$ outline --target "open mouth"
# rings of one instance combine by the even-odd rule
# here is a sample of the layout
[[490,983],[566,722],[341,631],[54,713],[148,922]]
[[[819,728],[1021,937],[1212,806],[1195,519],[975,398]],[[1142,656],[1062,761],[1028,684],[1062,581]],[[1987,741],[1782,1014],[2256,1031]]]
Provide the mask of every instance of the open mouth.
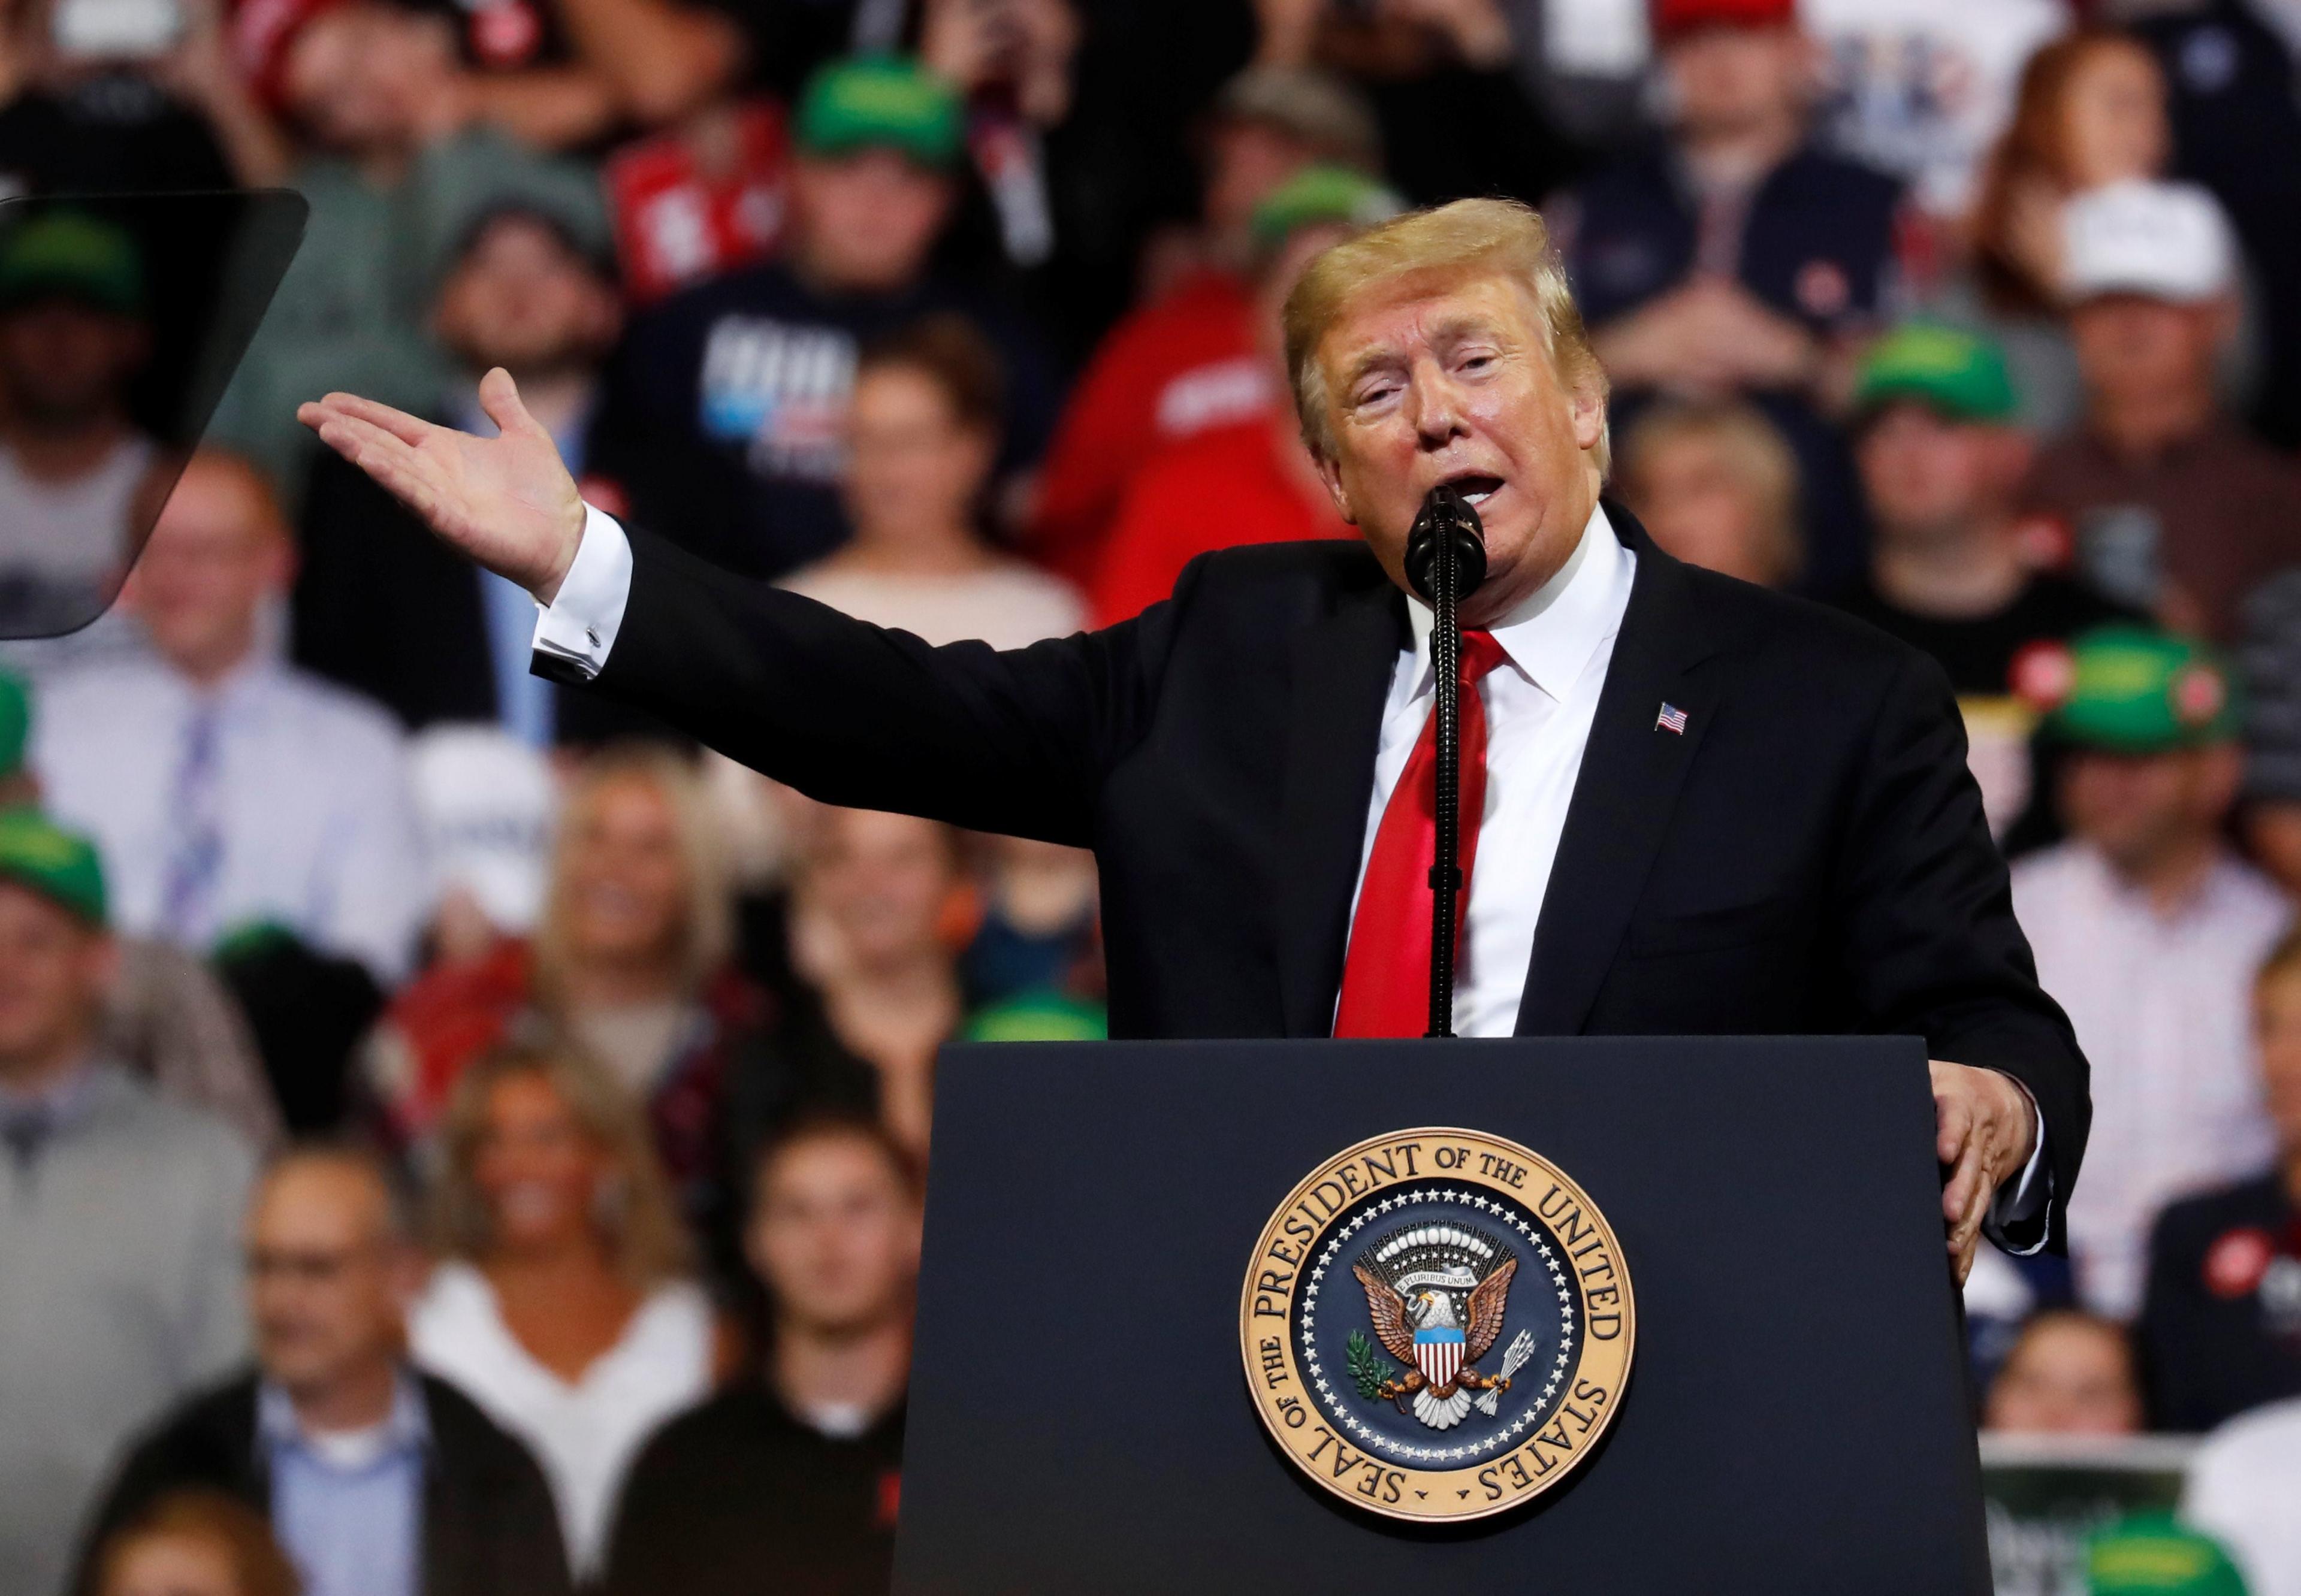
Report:
[[1490,475],[1467,473],[1448,480],[1447,484],[1460,493],[1465,501],[1474,507],[1481,506],[1503,485],[1502,479]]

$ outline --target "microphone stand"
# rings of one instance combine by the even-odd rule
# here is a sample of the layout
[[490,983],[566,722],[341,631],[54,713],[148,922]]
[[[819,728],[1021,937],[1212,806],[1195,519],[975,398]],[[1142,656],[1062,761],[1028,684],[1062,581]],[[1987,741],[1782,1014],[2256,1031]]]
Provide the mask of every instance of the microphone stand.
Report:
[[1435,694],[1435,852],[1428,880],[1433,893],[1428,1038],[1451,1038],[1456,948],[1457,904],[1465,884],[1460,867],[1460,698],[1462,639],[1459,604],[1483,581],[1486,564],[1482,527],[1475,509],[1451,486],[1433,488],[1409,537],[1406,564],[1410,582],[1430,605],[1435,617],[1430,639]]

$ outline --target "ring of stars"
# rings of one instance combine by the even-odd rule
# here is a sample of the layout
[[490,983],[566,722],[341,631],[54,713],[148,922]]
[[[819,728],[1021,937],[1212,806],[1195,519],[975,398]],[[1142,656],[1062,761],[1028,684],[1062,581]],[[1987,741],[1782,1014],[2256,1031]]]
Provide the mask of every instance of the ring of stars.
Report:
[[[1576,1312],[1565,1270],[1544,1230],[1512,1205],[1474,1190],[1427,1188],[1368,1201],[1333,1232],[1313,1266],[1303,1291],[1299,1329],[1304,1366],[1326,1416],[1368,1449],[1396,1461],[1427,1465],[1456,1465],[1472,1462],[1513,1449],[1526,1432],[1535,1428],[1546,1416],[1571,1363],[1576,1334]],[[1318,1357],[1313,1338],[1321,1286],[1344,1242],[1384,1215],[1419,1204],[1455,1203],[1491,1215],[1519,1233],[1542,1260],[1558,1292],[1560,1311],[1560,1346],[1536,1400],[1484,1440],[1435,1446],[1402,1442],[1373,1427],[1343,1406]],[[1532,1377],[1523,1374],[1513,1382],[1514,1391]]]

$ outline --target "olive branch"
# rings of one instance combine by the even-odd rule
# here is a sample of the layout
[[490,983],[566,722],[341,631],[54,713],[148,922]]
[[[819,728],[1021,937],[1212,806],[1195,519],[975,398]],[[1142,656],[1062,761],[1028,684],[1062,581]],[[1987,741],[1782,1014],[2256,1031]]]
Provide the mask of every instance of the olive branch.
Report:
[[1362,1332],[1352,1331],[1345,1341],[1345,1362],[1348,1373],[1362,1398],[1377,1400],[1382,1395],[1382,1386],[1398,1375],[1399,1368],[1376,1352],[1374,1344]]

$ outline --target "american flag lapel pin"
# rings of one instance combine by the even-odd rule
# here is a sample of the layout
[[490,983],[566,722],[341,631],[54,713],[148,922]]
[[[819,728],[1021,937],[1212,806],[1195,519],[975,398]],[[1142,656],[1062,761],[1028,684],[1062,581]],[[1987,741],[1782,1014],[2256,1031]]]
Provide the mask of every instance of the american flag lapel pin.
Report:
[[1655,730],[1667,731],[1682,736],[1687,728],[1687,713],[1664,701],[1661,706],[1655,724]]

